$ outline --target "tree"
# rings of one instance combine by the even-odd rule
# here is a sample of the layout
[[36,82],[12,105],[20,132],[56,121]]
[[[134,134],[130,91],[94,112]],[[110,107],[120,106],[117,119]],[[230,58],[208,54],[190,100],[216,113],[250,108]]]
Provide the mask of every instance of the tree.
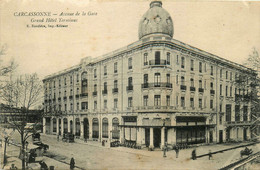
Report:
[[10,74],[16,67],[15,63],[14,62],[14,61],[9,62],[11,63],[3,64],[3,59],[2,59],[4,55],[6,55],[7,46],[5,45],[4,45],[0,47],[0,74],[1,78],[3,76],[7,76],[9,72]]
[[[26,124],[30,121],[32,114],[31,108],[36,105],[39,104],[41,100],[42,84],[36,73],[31,75],[26,75],[20,76],[14,80],[10,79],[5,85],[0,93],[0,98],[4,101],[6,105],[5,104],[6,109],[12,110],[11,113],[15,113],[16,115],[13,115],[11,120],[8,122],[11,126],[17,130],[20,135],[21,143],[21,151],[22,165],[22,169],[25,169],[25,148],[27,139],[32,135],[26,128]],[[40,122],[42,116],[42,110],[36,114],[39,114],[38,119],[33,121],[36,123]],[[19,116],[16,114],[19,113]]]
[[250,97],[251,101],[251,112],[252,124],[251,129],[252,137],[258,137],[260,133],[259,122],[260,124],[260,94],[259,90],[260,86],[259,87],[260,78],[260,74],[259,76],[260,70],[260,59],[258,51],[257,52],[256,48],[253,48],[252,55],[251,53],[245,62],[244,65],[250,68],[255,71],[255,76],[251,78],[250,82],[251,89],[251,93]]

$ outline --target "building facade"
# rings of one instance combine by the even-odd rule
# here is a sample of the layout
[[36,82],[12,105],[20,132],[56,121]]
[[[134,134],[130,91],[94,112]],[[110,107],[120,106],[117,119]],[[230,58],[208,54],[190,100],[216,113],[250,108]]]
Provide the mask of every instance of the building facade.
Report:
[[[257,75],[251,69],[219,57],[174,39],[173,34],[174,30],[172,18],[167,11],[163,9],[160,1],[150,2],[150,7],[140,20],[139,27],[139,40],[127,46],[100,57],[95,58],[87,57],[81,60],[80,64],[44,78],[45,99],[44,105],[47,116],[43,119],[44,133],[60,135],[69,132],[83,139],[112,142],[117,140],[127,145],[153,148],[158,147],[163,147],[165,143],[169,145],[225,142],[229,140],[245,140],[250,139],[251,113],[251,93],[254,87],[250,86],[252,79]],[[239,83],[242,79],[243,83]]]

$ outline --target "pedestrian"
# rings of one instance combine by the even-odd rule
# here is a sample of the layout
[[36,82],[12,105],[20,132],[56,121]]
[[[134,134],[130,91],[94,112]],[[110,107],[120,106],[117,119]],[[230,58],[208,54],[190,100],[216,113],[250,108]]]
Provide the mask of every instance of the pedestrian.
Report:
[[195,160],[196,160],[196,150],[195,148],[192,152],[192,159]]
[[85,143],[87,143],[87,137],[84,138]]
[[209,157],[209,161],[212,157],[212,154],[210,149],[209,151],[209,155],[208,153]]
[[75,166],[75,162],[73,156],[70,161],[70,170],[73,170]]
[[39,163],[41,167],[41,170],[48,170],[48,166],[47,165],[44,161],[40,161]]
[[176,154],[176,158],[178,158],[179,150],[178,146],[176,146],[175,149]]
[[59,141],[59,133],[57,136],[57,141]]

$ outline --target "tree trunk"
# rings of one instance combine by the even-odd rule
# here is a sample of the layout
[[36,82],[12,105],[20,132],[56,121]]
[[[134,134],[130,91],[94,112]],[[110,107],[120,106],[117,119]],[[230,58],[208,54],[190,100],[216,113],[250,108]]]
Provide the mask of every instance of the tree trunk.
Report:
[[21,137],[21,139],[22,151],[21,150],[22,154],[22,170],[25,170],[25,143],[23,137],[24,139],[24,135],[22,130]]

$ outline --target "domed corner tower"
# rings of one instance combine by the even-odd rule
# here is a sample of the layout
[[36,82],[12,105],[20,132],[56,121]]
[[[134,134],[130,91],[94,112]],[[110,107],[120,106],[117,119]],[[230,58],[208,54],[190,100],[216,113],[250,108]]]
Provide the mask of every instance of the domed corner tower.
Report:
[[158,35],[170,38],[171,39],[172,39],[174,30],[173,27],[173,22],[171,17],[168,12],[164,9],[162,7],[162,2],[160,1],[152,1],[150,4],[150,8],[143,16],[140,21],[139,26],[139,38],[140,40],[147,37],[154,35]]

